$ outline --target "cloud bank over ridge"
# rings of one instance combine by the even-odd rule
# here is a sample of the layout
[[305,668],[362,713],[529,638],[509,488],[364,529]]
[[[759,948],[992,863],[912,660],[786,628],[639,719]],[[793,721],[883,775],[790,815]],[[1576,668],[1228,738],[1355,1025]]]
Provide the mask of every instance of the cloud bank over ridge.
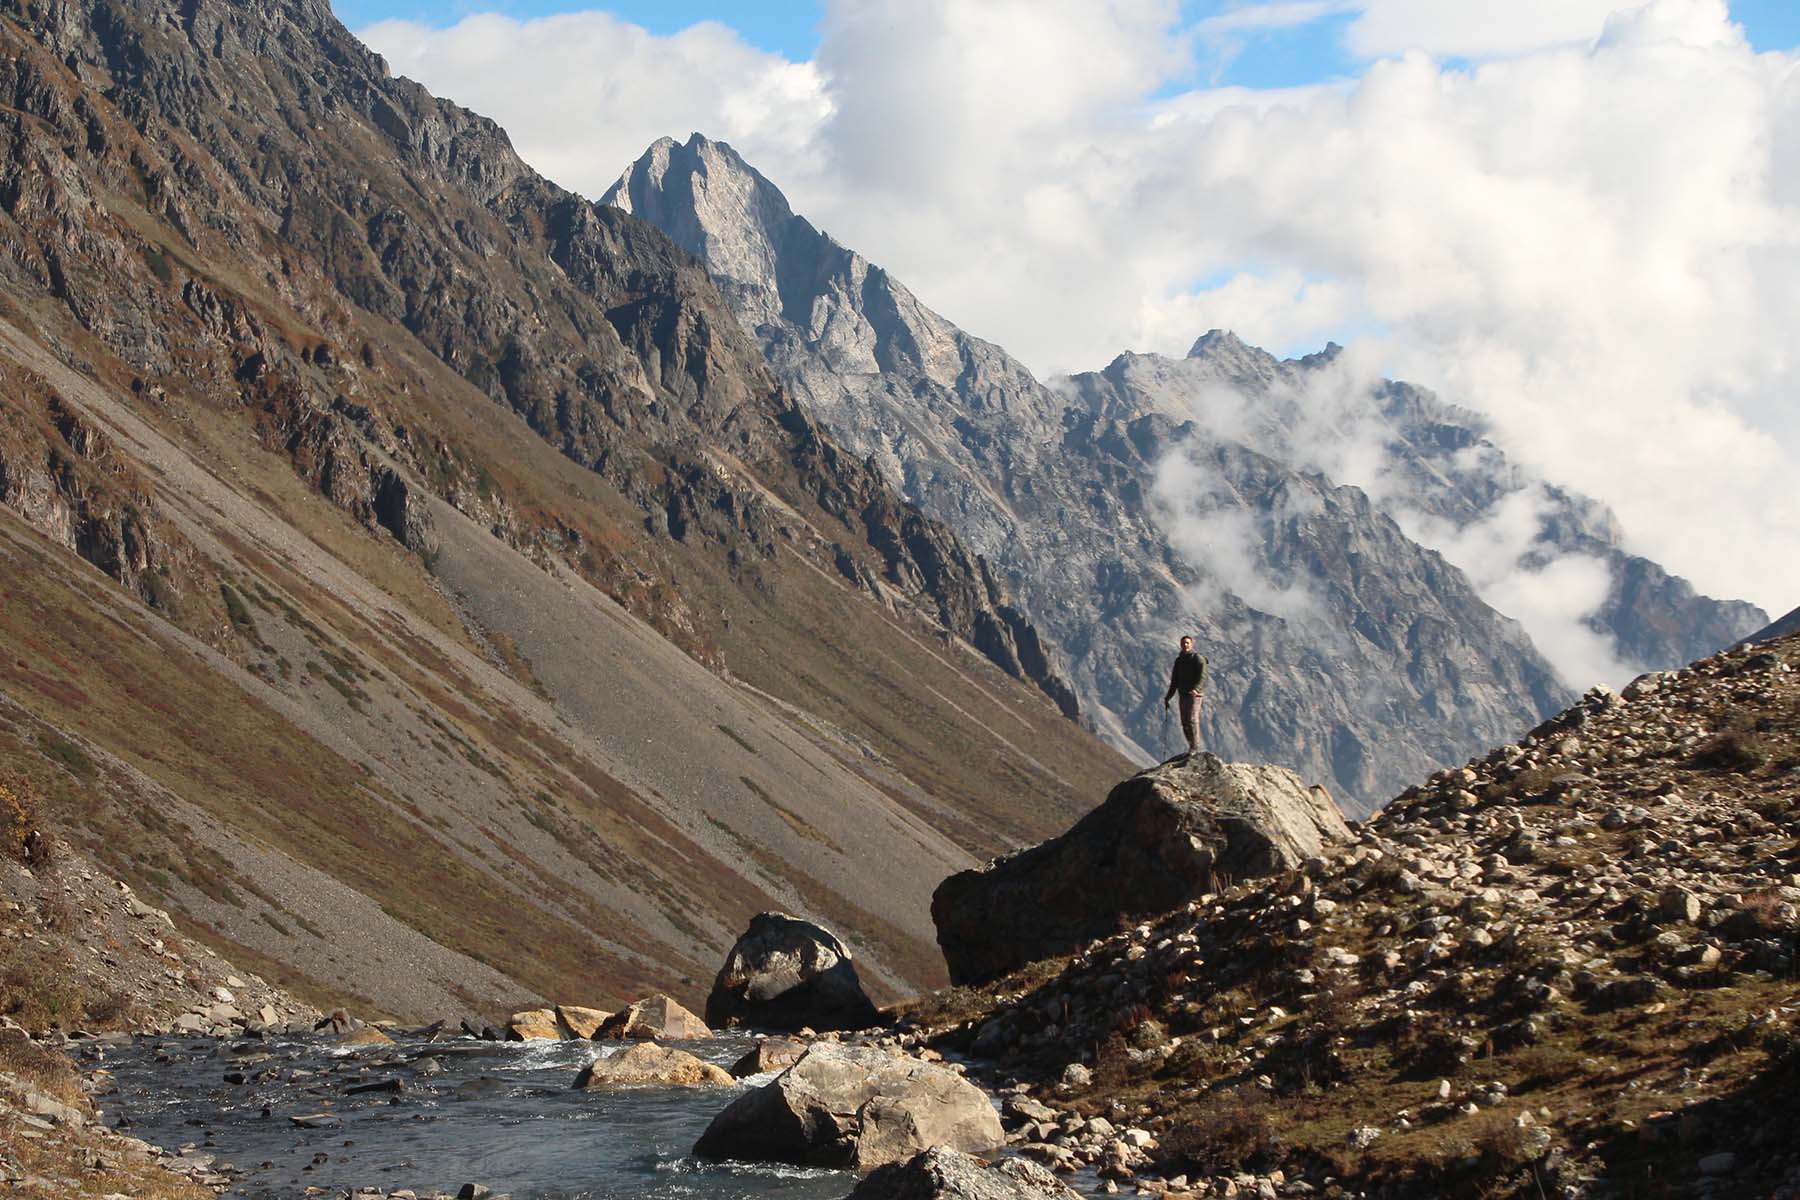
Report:
[[[1234,29],[1187,26],[1169,0],[840,0],[829,5],[816,58],[797,64],[757,50],[720,24],[659,38],[599,12],[521,21],[485,14],[441,30],[391,21],[360,32],[397,70],[502,121],[526,158],[561,182],[597,196],[654,137],[697,130],[732,143],[832,235],[891,269],[938,311],[1045,372],[1098,367],[1124,348],[1180,353],[1198,332],[1217,325],[1284,352],[1338,338],[1365,360],[1486,414],[1512,458],[1613,505],[1636,549],[1693,578],[1703,589],[1785,611],[1800,598],[1800,367],[1790,346],[1800,303],[1800,59],[1751,50],[1720,0],[1524,0],[1499,24],[1487,4],[1416,0],[1295,0],[1239,7]],[[1345,45],[1369,62],[1356,78],[1270,92],[1194,85],[1200,68],[1232,35],[1346,13]]]

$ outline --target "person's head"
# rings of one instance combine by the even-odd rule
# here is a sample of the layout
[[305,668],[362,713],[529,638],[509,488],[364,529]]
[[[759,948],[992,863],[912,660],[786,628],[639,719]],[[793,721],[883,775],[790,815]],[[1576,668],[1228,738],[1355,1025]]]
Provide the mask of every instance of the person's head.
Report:
[[1179,647],[1182,652],[1187,652],[1192,651],[1194,644],[1194,640],[1192,636],[1184,635],[1180,638]]

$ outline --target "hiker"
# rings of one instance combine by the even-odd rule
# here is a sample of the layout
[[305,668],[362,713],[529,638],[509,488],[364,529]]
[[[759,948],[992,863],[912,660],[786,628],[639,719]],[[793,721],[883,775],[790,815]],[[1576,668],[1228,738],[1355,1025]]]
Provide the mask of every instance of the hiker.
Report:
[[1194,652],[1194,638],[1185,635],[1180,638],[1179,651],[1173,665],[1168,689],[1163,699],[1163,707],[1168,710],[1171,698],[1179,697],[1180,722],[1190,756],[1198,750],[1197,722],[1207,666],[1205,658]]

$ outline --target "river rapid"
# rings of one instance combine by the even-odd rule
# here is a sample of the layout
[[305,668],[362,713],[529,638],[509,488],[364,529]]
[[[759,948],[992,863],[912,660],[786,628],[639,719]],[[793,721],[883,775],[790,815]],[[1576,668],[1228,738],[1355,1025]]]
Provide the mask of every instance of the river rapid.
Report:
[[[569,1087],[582,1066],[618,1047],[588,1042],[402,1041],[394,1046],[347,1048],[308,1037],[219,1041],[165,1036],[83,1049],[83,1066],[111,1074],[97,1099],[107,1123],[160,1146],[216,1157],[216,1168],[236,1176],[230,1195],[261,1200],[285,1200],[360,1187],[455,1192],[469,1182],[521,1200],[609,1200],[622,1197],[739,1200],[773,1196],[802,1200],[842,1200],[856,1184],[852,1173],[773,1165],[703,1162],[688,1153],[712,1117],[745,1088],[770,1079],[757,1076],[736,1087],[638,1088],[607,1092],[576,1092]],[[675,1045],[727,1068],[753,1044],[747,1037],[725,1036]]]

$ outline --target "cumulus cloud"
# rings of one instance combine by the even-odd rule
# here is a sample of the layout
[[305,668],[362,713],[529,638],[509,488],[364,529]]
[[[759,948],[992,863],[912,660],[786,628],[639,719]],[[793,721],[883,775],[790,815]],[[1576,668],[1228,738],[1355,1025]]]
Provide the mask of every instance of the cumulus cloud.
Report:
[[1346,52],[1368,61],[1353,78],[1276,92],[1187,86],[1211,31],[1186,25],[1174,0],[833,0],[814,62],[793,64],[751,48],[719,25],[659,38],[592,12],[528,22],[473,17],[446,31],[392,23],[363,33],[400,70],[503,121],[531,162],[566,184],[597,195],[653,137],[698,129],[734,143],[819,224],[903,278],[924,301],[1043,372],[1097,367],[1124,348],[1180,353],[1199,330],[1221,325],[1282,351],[1338,337],[1381,367],[1489,415],[1507,452],[1547,477],[1603,499],[1619,512],[1632,546],[1707,589],[1786,612],[1800,596],[1800,410],[1792,333],[1800,318],[1800,81],[1796,55],[1753,53],[1720,0],[1519,0],[1517,4],[1407,0],[1245,5],[1228,14],[1242,33],[1347,12]]
[[[1273,526],[1306,512],[1251,514],[1216,475],[1198,466],[1191,460],[1192,447],[1178,447],[1160,461],[1151,494],[1151,507],[1175,551],[1201,572],[1201,580],[1183,591],[1188,614],[1202,621],[1218,621],[1227,611],[1228,599],[1234,596],[1249,608],[1294,622],[1324,621],[1326,609],[1303,576],[1280,578],[1267,562],[1263,549],[1266,540],[1258,521]],[[1298,505],[1304,501],[1290,499],[1289,504]]]
[[1345,34],[1348,49],[1366,59],[1418,51],[1445,57],[1480,58],[1518,54],[1550,46],[1592,43],[1607,18],[1621,6],[1619,0],[1508,0],[1502,4],[1448,0],[1367,0]]
[[[1239,443],[1271,458],[1361,489],[1415,541],[1433,549],[1462,570],[1487,603],[1519,622],[1565,681],[1579,691],[1600,682],[1620,685],[1644,667],[1620,660],[1612,640],[1588,624],[1610,594],[1611,571],[1605,560],[1583,553],[1555,553],[1539,539],[1547,518],[1562,510],[1543,481],[1521,476],[1492,444],[1478,443],[1454,454],[1451,468],[1468,478],[1486,480],[1506,491],[1484,511],[1472,512],[1431,489],[1444,487],[1435,463],[1407,459],[1401,452],[1402,437],[1377,401],[1378,363],[1371,346],[1346,349],[1324,366],[1243,385],[1191,367],[1163,374],[1156,392],[1177,418],[1191,418],[1211,439]],[[1236,593],[1252,607],[1296,620],[1321,612],[1304,581],[1278,579],[1258,552],[1257,529],[1247,513],[1231,509],[1231,497],[1185,446],[1172,449],[1158,464],[1153,507],[1173,546],[1209,576],[1187,596],[1190,606],[1204,616],[1214,611],[1225,589]],[[1277,526],[1291,514],[1277,512],[1269,517]]]
[[671,36],[657,36],[602,11],[582,11],[526,20],[490,13],[469,16],[446,29],[406,20],[384,21],[357,31],[363,41],[387,59],[394,73],[415,78],[441,95],[500,121],[522,156],[543,174],[585,194],[598,195],[657,138],[696,131],[781,161],[805,147],[830,109],[819,69],[753,48],[723,23],[702,22]]

